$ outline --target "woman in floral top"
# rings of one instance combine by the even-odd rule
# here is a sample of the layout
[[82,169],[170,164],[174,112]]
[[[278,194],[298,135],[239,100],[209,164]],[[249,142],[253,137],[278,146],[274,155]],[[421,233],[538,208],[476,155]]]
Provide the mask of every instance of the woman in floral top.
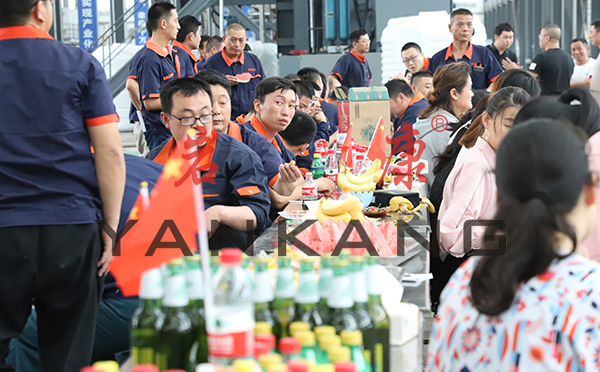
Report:
[[594,185],[595,177],[590,172],[583,139],[585,135],[571,125],[547,119],[533,119],[511,129],[497,152],[496,177],[498,192],[498,211],[494,220],[505,222],[506,226],[490,228],[487,233],[495,238],[485,242],[481,257],[469,259],[454,275],[444,291],[430,339],[427,371],[479,371],[600,371],[600,265],[577,254],[580,244],[594,227],[596,220]]

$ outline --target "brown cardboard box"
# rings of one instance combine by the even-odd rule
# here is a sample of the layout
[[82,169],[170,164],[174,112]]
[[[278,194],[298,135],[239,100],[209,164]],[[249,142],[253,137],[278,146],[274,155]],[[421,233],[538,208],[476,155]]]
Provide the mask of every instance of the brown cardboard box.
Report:
[[[381,116],[384,122],[384,129],[387,136],[391,137],[392,129],[392,124],[390,120],[390,105],[388,92],[386,86],[377,86],[379,87],[351,88],[349,92],[348,101],[338,101],[338,129],[340,133],[346,133],[351,122],[353,126],[352,134],[354,143],[361,145],[368,146]],[[392,150],[388,143],[385,150],[389,154]]]

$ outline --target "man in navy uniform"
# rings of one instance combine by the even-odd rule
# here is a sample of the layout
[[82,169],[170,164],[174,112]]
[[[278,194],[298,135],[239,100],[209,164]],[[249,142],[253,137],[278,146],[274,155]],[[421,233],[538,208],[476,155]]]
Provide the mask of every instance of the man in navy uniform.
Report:
[[368,87],[372,77],[371,71],[364,55],[369,51],[370,43],[370,39],[367,31],[363,29],[359,29],[352,32],[349,37],[352,44],[352,50],[338,59],[332,70],[331,75],[335,78],[340,81],[341,85],[348,88],[357,87]]

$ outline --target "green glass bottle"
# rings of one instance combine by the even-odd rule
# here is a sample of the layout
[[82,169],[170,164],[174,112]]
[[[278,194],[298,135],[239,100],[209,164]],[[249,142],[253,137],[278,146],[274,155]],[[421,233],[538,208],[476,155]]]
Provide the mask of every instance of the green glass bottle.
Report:
[[320,298],[318,307],[320,315],[326,320],[328,316],[328,311],[327,302],[329,295],[333,278],[333,267],[332,265],[333,261],[332,257],[328,254],[323,254],[321,258],[319,274],[319,280],[318,284],[319,290],[319,296]]
[[244,253],[242,255],[242,268],[250,285],[251,289],[253,287],[254,277],[253,273],[250,267],[250,265],[249,256]]
[[194,255],[185,257],[186,265],[186,273],[185,271],[187,292],[189,303],[187,307],[187,313],[192,323],[194,338],[197,342],[197,349],[191,353],[195,355],[195,364],[208,363],[208,342],[206,328],[206,324],[204,304],[204,283],[201,269],[200,256]]
[[300,341],[302,348],[301,354],[301,358],[306,360],[314,367],[317,363],[316,339],[315,334],[310,331],[299,331],[294,337]]
[[356,368],[356,372],[372,372],[371,364],[366,362],[362,351],[363,343],[363,334],[359,331],[342,331],[341,334],[342,341],[342,345],[350,348],[352,362],[354,363]]
[[338,333],[345,330],[348,331],[359,329],[352,309],[354,304],[352,296],[351,283],[348,273],[348,260],[335,260],[333,264],[334,268],[334,275],[331,287],[335,289],[331,291],[328,301],[329,313],[327,324],[333,326]]
[[302,258],[300,261],[300,268],[298,280],[298,290],[296,294],[295,302],[296,302],[293,322],[301,322],[308,323],[311,330],[316,326],[323,325],[324,321],[318,309],[319,295],[317,284],[314,271],[313,258]]
[[163,314],[161,308],[161,301],[163,294],[163,282],[161,269],[155,268],[145,272],[142,277],[141,290],[139,296],[139,306],[134,313],[132,319],[132,342],[131,353],[134,366],[141,364],[154,364],[154,354],[157,343],[157,334],[155,328],[155,323]]
[[211,255],[210,259],[210,263],[211,273],[213,275],[216,273],[219,267],[220,263],[220,258],[218,255],[214,256]]
[[268,262],[267,258],[261,257],[254,258],[254,265],[255,273],[253,287],[252,298],[254,302],[255,312],[255,322],[267,322],[272,328],[275,324],[275,318],[271,310],[270,305],[274,298],[273,291],[271,284],[271,280],[268,271]]
[[295,311],[295,300],[294,302],[295,291],[293,283],[294,277],[294,272],[289,257],[281,255],[278,259],[278,267],[276,287],[272,307],[275,320],[275,324],[273,327],[273,332],[279,345],[279,339],[290,336],[288,327],[294,317]]
[[376,257],[366,257],[365,275],[366,279],[368,296],[369,296],[368,305],[369,312],[374,321],[374,339],[367,339],[365,336],[365,354],[369,350],[371,354],[370,357],[373,372],[390,372],[390,366],[389,364],[390,356],[389,352],[390,348],[389,342],[390,336],[390,323],[389,318],[381,302],[381,285],[377,278],[378,262]]
[[190,372],[194,371],[194,364],[195,355],[192,355],[192,350],[197,347],[191,320],[186,312],[186,308],[189,302],[186,291],[186,279],[184,273],[183,262],[182,258],[170,261],[167,268],[168,273],[165,283],[165,295],[163,301],[163,316],[158,319],[156,323],[156,328],[158,336],[158,344],[155,356],[155,363],[158,367],[160,371],[171,369],[180,369]]
[[354,303],[353,307],[353,311],[359,330],[363,333],[364,339],[370,341],[375,339],[374,321],[369,313],[368,304],[368,295],[366,285],[366,280],[363,268],[364,257],[360,256],[350,256],[350,277],[352,289],[352,294]]

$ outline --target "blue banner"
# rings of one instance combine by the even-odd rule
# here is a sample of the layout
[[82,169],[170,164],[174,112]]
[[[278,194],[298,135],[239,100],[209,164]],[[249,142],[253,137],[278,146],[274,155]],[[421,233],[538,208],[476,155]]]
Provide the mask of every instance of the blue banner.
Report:
[[143,28],[143,31],[135,31],[136,44],[137,46],[145,45],[148,39],[148,35],[146,27],[147,13],[148,5],[147,7],[147,2],[144,2],[138,9],[135,14],[135,25],[136,29]]
[[88,50],[92,45],[94,41],[98,38],[97,13],[97,7],[96,0],[78,0],[79,35],[79,44],[81,48]]

